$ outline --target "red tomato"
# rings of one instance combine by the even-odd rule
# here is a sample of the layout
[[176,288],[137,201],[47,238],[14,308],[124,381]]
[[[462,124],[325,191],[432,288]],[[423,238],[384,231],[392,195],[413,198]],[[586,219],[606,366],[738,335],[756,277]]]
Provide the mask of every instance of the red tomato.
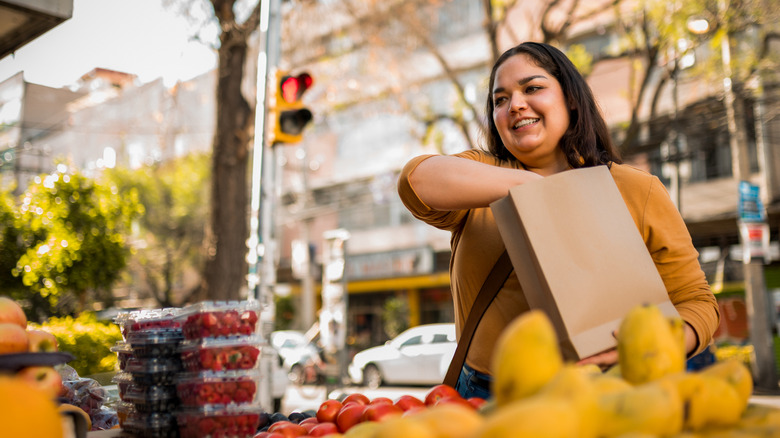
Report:
[[326,435],[339,433],[338,427],[335,423],[329,422],[325,422],[317,424],[313,427],[309,433],[310,436],[326,436]]
[[367,405],[370,403],[370,399],[366,395],[359,393],[351,393],[341,402],[345,405],[350,402],[354,403],[358,403],[363,405]]
[[300,426],[307,430],[307,434],[310,434],[312,429],[319,424],[321,424],[322,423],[314,422],[311,422],[307,423],[300,423]]
[[267,431],[281,434],[285,438],[292,438],[306,435],[308,433],[305,428],[297,424],[291,422],[285,421],[279,421],[279,422],[272,424]]
[[335,422],[336,417],[343,405],[339,400],[327,400],[321,404],[317,412],[316,413],[316,417],[319,422]]
[[339,412],[336,419],[336,423],[340,432],[344,433],[356,424],[362,422],[362,416],[367,407],[357,402],[346,404]]
[[256,434],[253,438],[286,438],[285,436],[281,434],[276,432],[272,432],[264,431],[265,432],[260,432]]
[[394,404],[392,400],[390,398],[386,397],[377,397],[372,400],[371,400],[369,404],[371,405],[380,404]]
[[444,384],[440,384],[431,388],[431,389],[427,394],[424,401],[427,406],[431,406],[435,405],[438,400],[445,397],[452,396],[456,396],[460,397],[460,395],[455,389],[450,386]]
[[413,407],[403,413],[402,416],[411,416],[421,412],[425,411],[429,408],[428,407],[424,405],[421,406]]
[[470,409],[475,409],[473,405],[465,399],[458,395],[456,396],[449,396],[440,398],[436,403],[436,405],[447,404],[458,404],[462,406],[467,407]]
[[403,410],[393,404],[380,403],[378,404],[371,404],[367,406],[362,416],[362,421],[381,421],[387,417],[397,415],[403,414]]
[[487,402],[484,398],[478,397],[471,397],[466,400],[476,409],[478,409],[482,406]]
[[396,400],[394,404],[402,409],[402,410],[407,411],[414,407],[424,407],[425,403],[416,397],[411,395],[402,395]]

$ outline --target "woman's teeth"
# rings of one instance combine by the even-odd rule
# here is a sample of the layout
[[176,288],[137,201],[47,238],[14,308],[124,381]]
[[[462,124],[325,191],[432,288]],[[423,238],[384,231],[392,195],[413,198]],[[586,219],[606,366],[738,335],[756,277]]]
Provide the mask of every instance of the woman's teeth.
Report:
[[525,126],[532,124],[538,121],[540,119],[536,118],[533,118],[535,119],[524,119],[516,123],[513,127],[513,129],[518,129]]

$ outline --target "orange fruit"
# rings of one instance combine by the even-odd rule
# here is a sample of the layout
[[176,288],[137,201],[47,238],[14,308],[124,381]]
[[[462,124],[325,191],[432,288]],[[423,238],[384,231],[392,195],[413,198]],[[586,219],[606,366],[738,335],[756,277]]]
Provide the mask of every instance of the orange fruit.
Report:
[[0,376],[0,425],[2,425],[2,435],[10,437],[41,438],[63,438],[63,420],[54,401],[43,391],[19,379],[7,376]]
[[27,322],[27,318],[19,304],[10,298],[4,296],[0,296],[0,322],[5,323],[10,323],[15,324],[26,330]]
[[0,354],[20,353],[28,351],[28,339],[26,330],[14,323],[0,322]]

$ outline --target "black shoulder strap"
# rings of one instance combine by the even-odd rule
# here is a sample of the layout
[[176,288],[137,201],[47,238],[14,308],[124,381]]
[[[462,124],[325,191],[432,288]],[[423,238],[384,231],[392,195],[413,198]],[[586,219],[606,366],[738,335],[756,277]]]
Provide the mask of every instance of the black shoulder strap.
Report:
[[512,271],[513,267],[507,251],[505,250],[499,258],[486,279],[481,288],[470,311],[465,324],[463,328],[452,360],[444,379],[443,383],[453,387],[457,384],[457,380],[464,364],[467,353],[475,331],[483,315]]

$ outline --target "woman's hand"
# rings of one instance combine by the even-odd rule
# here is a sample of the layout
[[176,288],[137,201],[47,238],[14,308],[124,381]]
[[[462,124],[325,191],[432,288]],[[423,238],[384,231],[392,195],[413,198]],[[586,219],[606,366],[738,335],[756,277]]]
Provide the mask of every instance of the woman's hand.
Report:
[[577,364],[578,365],[594,364],[598,366],[603,370],[605,370],[613,366],[618,363],[618,353],[616,348],[614,348],[580,360]]
[[[607,369],[618,363],[618,353],[616,348],[614,348],[583,359],[576,363],[579,365],[594,364],[598,366],[603,370]],[[685,341],[685,346],[686,354],[689,354],[694,351],[698,344],[698,340],[696,335],[692,328],[689,324],[685,323],[684,327]],[[613,336],[617,339],[617,332],[613,332]]]

